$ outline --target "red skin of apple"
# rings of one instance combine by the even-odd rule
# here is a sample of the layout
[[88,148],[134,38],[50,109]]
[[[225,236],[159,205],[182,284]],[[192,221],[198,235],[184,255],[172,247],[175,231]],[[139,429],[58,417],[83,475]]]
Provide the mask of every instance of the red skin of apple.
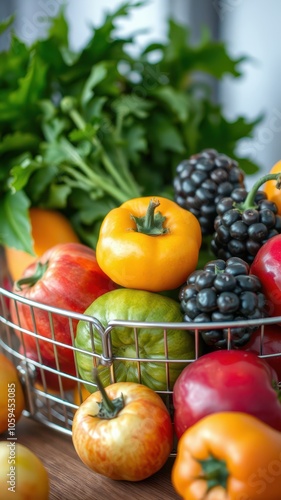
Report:
[[[96,260],[95,251],[88,247],[79,243],[57,244],[46,252],[33,263],[27,267],[23,274],[22,279],[14,283],[13,290],[14,294],[34,301],[39,304],[55,307],[63,310],[82,314],[93,301],[101,295],[117,287],[101,270]],[[23,333],[15,327],[15,332],[21,341],[23,336],[27,351],[37,356],[38,344],[42,357],[49,366],[55,366],[56,357],[54,344],[49,341],[52,337],[52,326],[56,342],[62,343],[56,347],[57,355],[61,367],[67,367],[67,373],[72,374],[75,368],[74,355],[73,350],[67,346],[72,347],[73,343],[72,333],[75,335],[78,320],[73,319],[71,330],[68,314],[52,314],[52,325],[48,312],[38,307],[31,308],[27,305],[19,301],[12,300],[10,304],[11,317],[14,324],[32,333],[36,332],[41,338]]]
[[277,430],[281,431],[281,403],[273,386],[278,384],[278,377],[270,365],[253,352],[238,350],[220,350],[211,352],[200,357],[195,361],[186,366],[176,381],[173,391],[174,415],[174,423],[176,435],[180,438],[184,431],[209,414],[226,411],[235,411],[247,413],[253,415]]

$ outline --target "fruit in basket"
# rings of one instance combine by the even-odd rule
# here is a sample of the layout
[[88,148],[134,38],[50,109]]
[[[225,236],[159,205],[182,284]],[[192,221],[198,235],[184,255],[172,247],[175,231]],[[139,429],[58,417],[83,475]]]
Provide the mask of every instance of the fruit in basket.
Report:
[[[79,243],[65,243],[53,247],[45,253],[26,269],[21,279],[15,282],[13,289],[16,296],[35,301],[35,305],[32,309],[29,305],[13,300],[10,307],[12,320],[15,326],[15,331],[25,346],[27,352],[39,357],[38,350],[39,348],[43,362],[53,367],[56,360],[61,368],[72,374],[75,368],[73,350],[68,346],[72,346],[78,319],[70,319],[69,314],[74,313],[83,313],[93,300],[109,290],[116,288],[115,284],[104,274],[97,263],[94,250]],[[64,310],[61,314],[55,310],[51,313],[49,307],[58,308]],[[24,331],[35,332],[38,335],[30,335]],[[47,310],[41,309],[40,304],[47,306]],[[18,324],[23,331],[17,329]],[[54,344],[54,341],[62,344]]]
[[258,418],[277,430],[281,431],[281,401],[279,400],[278,379],[276,372],[262,359],[256,353],[239,350],[219,350],[203,355],[184,369],[176,381],[173,393],[174,415],[174,425],[176,434],[179,439],[186,430],[208,414],[223,411],[235,411],[248,413]]
[[73,401],[75,405],[80,406],[81,403],[86,400],[91,393],[88,391],[84,385],[76,383],[73,393]]
[[[2,353],[0,353],[0,371],[1,375],[0,382],[0,393],[1,397],[0,404],[0,434],[8,430],[12,433],[14,432],[15,424],[20,418],[25,407],[25,401],[23,389],[20,381],[16,367],[13,362]],[[11,434],[12,437],[15,434]]]
[[[56,360],[45,359],[41,353],[40,358],[37,352],[27,350],[25,345],[20,344],[19,349],[19,353],[24,356],[24,358],[27,362],[32,363],[35,370],[34,375],[34,387],[44,392],[59,394],[63,391],[73,390],[76,385],[76,379],[77,375],[75,365],[70,365],[68,361],[64,363],[62,362],[57,366]],[[75,376],[75,379],[68,378],[67,375]],[[48,371],[49,368],[55,371]],[[36,365],[32,362],[39,363]]]
[[12,279],[15,281],[21,278],[23,273],[27,267],[50,248],[57,244],[72,242],[79,242],[79,239],[67,218],[60,212],[53,210],[42,209],[37,207],[32,207],[29,211],[29,215],[31,227],[31,231],[33,242],[33,246],[34,256],[28,253],[11,247],[5,247],[5,255],[8,269]]
[[[238,257],[232,257],[227,260],[217,259],[207,262],[203,269],[199,269],[190,274],[185,285],[180,288],[179,298],[184,321],[198,323],[198,329],[202,323],[224,322],[225,326],[219,328],[213,327],[201,329],[200,333],[205,343],[210,346],[214,346],[223,348],[230,344],[234,346],[240,346],[246,343],[258,326],[247,324],[248,320],[256,320],[265,316],[265,308],[266,302],[260,281],[254,274],[249,274],[250,268],[249,264]],[[245,325],[228,327],[227,323],[235,321],[243,321]]]
[[213,233],[214,222],[216,215],[216,206],[221,198],[229,196],[234,189],[240,187],[244,187],[244,173],[239,167],[236,161],[224,154],[220,153],[214,149],[206,149],[201,152],[193,155],[188,159],[184,160],[177,166],[173,184],[175,201],[183,208],[188,210],[195,215],[200,224],[203,236],[210,235]]
[[105,216],[101,227],[96,249],[97,260],[101,268],[114,282],[124,287],[157,292],[170,290],[178,288],[196,267],[202,239],[200,226],[195,216],[172,201],[162,197],[157,198],[143,197],[128,200],[119,207],[112,210]]
[[263,330],[260,328],[255,332],[252,335],[250,339],[241,349],[248,351],[251,351],[259,355],[264,356],[265,361],[274,369],[278,377],[279,382],[281,382],[281,326],[273,324],[266,324]]
[[239,412],[221,412],[205,417],[185,432],[178,443],[177,454],[172,470],[172,483],[179,496],[185,500],[280,500],[281,483],[280,466],[281,434],[253,416]]
[[[274,202],[276,205],[278,209],[278,214],[281,215],[281,195],[280,190],[276,187],[276,183],[274,180],[270,180],[265,183],[265,184],[263,188],[264,192],[266,193],[269,200]],[[274,174],[281,173],[281,160],[280,160],[274,164],[270,171],[271,174]]]
[[159,395],[147,387],[136,383],[124,382],[112,384],[105,389],[97,380],[99,391],[92,394],[80,405],[74,416],[72,430],[72,438],[75,449],[81,460],[89,467],[96,472],[114,480],[141,481],[153,475],[165,464],[172,450],[173,444],[173,430],[171,418],[167,408]]
[[38,500],[49,500],[50,483],[48,473],[43,463],[36,454],[33,453],[30,449],[23,445],[13,441],[2,441],[0,444],[0,497],[4,500],[25,500],[29,499]]
[[259,191],[259,187],[268,180],[275,180],[277,188],[279,187],[281,178],[279,174],[269,174],[259,179],[254,185],[248,193],[245,189],[238,188],[232,191],[231,195],[220,200],[216,207],[218,215],[215,220],[214,225],[215,232],[211,241],[211,248],[216,256],[225,260],[233,256],[238,256],[250,263],[252,263],[258,251],[266,241],[281,232],[281,215],[278,215],[278,209],[275,203],[267,199],[267,194],[263,191]]
[[[96,355],[104,354],[104,346],[110,340],[113,362],[113,368],[103,364],[99,365],[99,375],[104,386],[108,386],[111,382],[112,372],[117,382],[125,381],[140,382],[158,391],[165,391],[172,388],[178,376],[189,360],[194,358],[194,337],[189,332],[169,326],[164,333],[163,327],[156,325],[160,322],[177,323],[182,322],[182,316],[179,303],[172,299],[156,293],[146,291],[125,289],[117,289],[109,292],[95,300],[85,312],[86,315],[96,318],[104,328],[116,320],[120,321],[121,325],[114,325],[108,333],[109,339],[100,333],[96,327],[83,320],[78,323],[75,343],[75,347],[88,351],[89,354],[77,351],[76,358],[79,373],[82,379],[89,382],[93,382],[93,346]],[[145,323],[139,326],[136,333],[133,325],[125,325],[129,321]],[[94,390],[93,386],[85,385],[90,392]],[[179,361],[167,363],[166,359],[177,360]],[[141,363],[137,358],[145,359]],[[156,323],[154,327],[150,323]]]
[[258,252],[251,266],[251,272],[257,276],[262,284],[263,290],[267,300],[268,315],[275,317],[281,317],[281,235],[277,235],[265,243]]

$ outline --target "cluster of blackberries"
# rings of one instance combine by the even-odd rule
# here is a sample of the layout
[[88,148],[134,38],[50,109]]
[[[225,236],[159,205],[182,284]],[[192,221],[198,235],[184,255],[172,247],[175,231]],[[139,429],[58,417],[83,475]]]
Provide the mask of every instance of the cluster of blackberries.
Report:
[[254,199],[255,207],[248,208],[243,206],[248,194],[244,189],[234,189],[230,197],[223,198],[217,205],[217,216],[214,222],[214,227],[215,231],[211,244],[211,248],[216,256],[223,259],[227,259],[233,256],[238,256],[250,263],[253,261],[255,256],[260,248],[267,240],[281,232],[281,216],[277,214],[278,210],[276,204],[268,200],[266,194],[262,191],[257,191]]
[[233,256],[239,256],[248,263],[252,263],[260,247],[270,238],[281,233],[281,217],[278,213],[277,205],[267,199],[266,193],[257,189],[254,184],[252,191],[247,192],[244,185],[244,173],[238,166],[237,162],[213,149],[206,149],[200,153],[192,156],[178,165],[174,181],[174,198],[179,205],[193,213],[199,221],[203,236],[211,236],[211,250],[216,258],[227,259]]
[[193,213],[199,221],[203,235],[212,235],[214,228],[214,220],[217,214],[216,209],[217,204],[222,198],[230,196],[231,192],[238,187],[244,187],[244,173],[238,166],[236,161],[223,154],[218,153],[215,149],[205,149],[201,153],[193,155],[190,158],[183,161],[177,166],[174,181],[174,186],[175,200],[177,204]]
[[[198,323],[210,323],[207,329],[200,329],[200,334],[207,345],[223,348],[229,346],[241,346],[248,342],[251,335],[259,326],[246,325],[248,320],[262,319],[266,314],[266,301],[260,281],[255,275],[250,274],[250,265],[239,257],[232,257],[225,261],[221,259],[214,260],[207,263],[202,270],[197,270],[190,274],[185,285],[181,286],[179,297],[181,308],[184,315],[184,321]],[[242,321],[242,326],[213,328],[212,323],[218,322],[228,323]]]

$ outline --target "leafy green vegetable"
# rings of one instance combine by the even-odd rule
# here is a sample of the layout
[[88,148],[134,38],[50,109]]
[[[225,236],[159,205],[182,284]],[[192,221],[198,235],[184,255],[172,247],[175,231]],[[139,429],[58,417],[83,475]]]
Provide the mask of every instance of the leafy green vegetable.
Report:
[[[259,167],[248,159],[237,157],[236,149],[240,139],[251,136],[261,117],[249,123],[242,115],[232,122],[226,119],[221,108],[212,97],[212,80],[223,78],[227,73],[238,79],[242,74],[240,67],[246,58],[231,59],[223,43],[213,41],[205,29],[199,44],[195,46],[190,43],[190,29],[169,20],[167,42],[148,44],[137,56],[131,57],[128,47],[134,44],[136,34],[125,38],[116,37],[115,29],[120,17],[125,17],[145,2],[126,2],[114,12],[106,15],[102,24],[93,30],[89,41],[80,51],[72,52],[68,40],[68,25],[63,8],[55,19],[50,19],[50,27],[45,39],[36,40],[31,46],[26,46],[12,31],[9,50],[0,53],[0,225],[0,244],[14,247],[32,252],[32,245],[28,210],[31,205],[60,210],[68,216],[79,236],[86,244],[95,247],[101,221],[109,210],[130,198],[143,195],[159,195],[173,197],[173,179],[176,166],[181,160],[207,147],[212,147],[237,159],[247,174],[255,173]],[[13,18],[9,18],[0,25],[0,34],[11,28]]]

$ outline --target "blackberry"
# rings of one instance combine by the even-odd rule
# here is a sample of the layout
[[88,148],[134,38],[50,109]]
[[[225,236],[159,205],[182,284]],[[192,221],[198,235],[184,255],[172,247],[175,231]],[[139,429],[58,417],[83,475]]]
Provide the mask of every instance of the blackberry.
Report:
[[260,281],[255,275],[249,274],[250,266],[247,262],[238,257],[232,257],[227,260],[220,259],[209,261],[202,270],[197,270],[190,274],[185,284],[181,288],[179,294],[180,305],[183,313],[185,322],[204,323],[241,321],[245,322],[244,326],[219,328],[201,329],[201,335],[206,345],[221,348],[226,348],[229,342],[228,338],[230,332],[230,346],[241,346],[247,343],[251,335],[259,327],[246,324],[248,320],[262,319],[266,314],[266,301]]
[[249,192],[242,188],[237,188],[232,191],[231,195],[220,200],[216,207],[217,211],[217,216],[214,222],[214,232],[210,246],[212,251],[216,257],[226,260],[232,256],[238,256],[247,262],[251,264],[258,251],[265,242],[272,237],[281,233],[281,217],[278,213],[278,206],[272,201],[268,200],[265,192],[259,190],[259,187],[268,180],[277,180],[276,186],[278,187],[280,182],[279,178],[280,174],[270,174],[263,177],[257,181]]
[[174,188],[174,198],[178,205],[192,212],[197,218],[200,224],[203,236],[211,235],[214,230],[214,222],[216,215],[216,206],[220,199],[229,196],[233,189],[240,187],[244,187],[244,172],[238,167],[238,163],[224,154],[218,152],[214,149],[206,149],[201,152],[193,155],[188,159],[183,160],[176,168],[176,173],[173,184]]

